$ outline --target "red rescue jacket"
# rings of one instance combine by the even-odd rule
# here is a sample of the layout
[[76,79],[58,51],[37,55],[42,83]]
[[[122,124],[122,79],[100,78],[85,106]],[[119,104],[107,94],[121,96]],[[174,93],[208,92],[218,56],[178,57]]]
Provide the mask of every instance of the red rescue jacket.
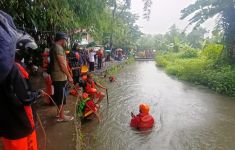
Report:
[[154,119],[150,114],[140,113],[139,114],[131,119],[130,126],[134,128],[141,129],[147,129],[152,128],[154,123]]
[[90,83],[86,82],[86,84],[85,91],[90,94],[91,92],[90,93],[91,88],[95,88],[95,81],[93,81]]
[[[12,140],[22,138],[27,136],[33,132],[35,127],[34,123],[32,110],[30,104],[31,103],[27,101],[28,99],[28,88],[29,86],[25,79],[29,78],[27,71],[19,64],[17,63],[13,66],[11,71],[4,82],[0,84],[0,95],[1,99],[0,104],[0,114],[3,114],[0,118],[0,137],[4,137]],[[25,102],[22,101],[24,98]]]

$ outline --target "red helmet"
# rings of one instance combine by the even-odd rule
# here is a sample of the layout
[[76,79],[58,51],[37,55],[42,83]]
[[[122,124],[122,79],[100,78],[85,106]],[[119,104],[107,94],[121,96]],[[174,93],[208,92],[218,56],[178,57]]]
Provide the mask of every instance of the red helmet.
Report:
[[66,50],[65,53],[67,55],[71,52],[68,50]]
[[139,105],[139,108],[142,113],[149,113],[149,105],[145,103],[143,103]]
[[93,94],[97,92],[98,91],[94,88],[91,88],[90,91],[91,94]]
[[82,95],[83,100],[84,99],[87,99],[88,98],[88,94],[84,92]]
[[87,79],[87,75],[83,75],[82,78],[82,80],[86,81]]

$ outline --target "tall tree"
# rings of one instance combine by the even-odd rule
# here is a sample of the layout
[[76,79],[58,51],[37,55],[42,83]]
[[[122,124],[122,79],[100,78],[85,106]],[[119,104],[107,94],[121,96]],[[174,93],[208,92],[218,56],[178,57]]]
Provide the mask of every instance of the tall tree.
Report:
[[[135,41],[140,35],[139,27],[135,25],[136,16],[129,12],[131,0],[16,0],[0,0],[0,9],[8,13],[14,17],[14,21],[18,28],[29,30],[35,32],[39,30],[42,31],[49,31],[50,36],[57,31],[64,31],[72,34],[79,29],[85,29],[97,40],[107,43],[109,41],[116,46],[122,44],[128,44],[132,45],[135,44]],[[145,8],[147,11],[150,7],[150,0],[145,0],[146,4]],[[107,39],[111,34],[112,40]],[[43,32],[40,36],[36,35],[36,36],[42,38]]]
[[195,23],[195,27],[196,27],[203,23],[208,19],[218,15],[220,19],[218,25],[222,26],[222,27],[224,31],[225,53],[227,57],[235,63],[235,12],[235,1],[233,0],[197,0],[195,3],[190,5],[181,11],[182,14],[181,19],[184,19],[193,13],[193,18],[192,16],[190,20],[190,25],[194,23]]
[[[110,39],[110,43],[109,45],[112,50],[113,44],[114,25],[116,24],[116,22],[117,18],[121,16],[123,13],[124,12],[130,9],[131,1],[132,0],[108,0],[108,2],[110,6],[111,9],[112,7],[112,16],[111,25],[112,23],[111,28]],[[151,12],[151,8],[150,10],[152,4],[152,0],[143,0],[144,4],[144,9],[143,7],[144,11],[144,19],[145,17],[148,21]]]
[[186,39],[189,44],[194,48],[200,48],[198,49],[202,48],[202,45],[205,39],[204,37],[207,32],[207,30],[201,27],[194,29],[187,35],[187,39]]

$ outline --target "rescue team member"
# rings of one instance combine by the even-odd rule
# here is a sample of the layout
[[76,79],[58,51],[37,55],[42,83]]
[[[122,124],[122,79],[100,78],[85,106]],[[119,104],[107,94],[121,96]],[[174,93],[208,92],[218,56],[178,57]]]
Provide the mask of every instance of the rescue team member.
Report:
[[66,61],[67,69],[72,78],[73,78],[72,67],[71,65],[70,67],[70,63],[68,58],[71,52],[69,51],[71,50],[65,50],[66,57]]
[[116,81],[115,80],[115,75],[114,77],[113,75],[109,77],[109,81],[112,82]]
[[98,61],[98,69],[101,69],[102,65],[103,53],[103,48],[102,48],[100,49],[99,49],[97,53]]
[[[43,74],[44,82],[46,86],[46,93],[51,96],[52,94],[53,96],[53,89],[51,77],[49,73],[48,72],[48,66],[50,61],[49,56],[49,51],[51,51],[47,48],[45,48],[45,50],[42,54],[43,61],[42,62],[42,66]],[[45,102],[47,105],[51,105],[53,104],[49,97],[47,97],[49,96],[45,97]]]
[[[96,88],[96,86],[106,90],[107,89],[100,84],[94,81],[93,76],[95,76],[91,73],[88,73],[87,75],[87,79],[86,83],[85,90],[88,94],[91,94],[92,92],[91,90],[95,88]],[[106,95],[102,92],[98,92],[98,90],[95,95],[96,96],[94,97],[98,99],[97,103],[100,103],[104,97]]]
[[[94,114],[98,121],[98,122],[102,122],[101,121],[100,115],[98,111],[99,107],[98,105],[94,103],[94,96],[90,95],[90,97],[87,93],[83,93],[82,96],[82,100],[79,106],[79,109],[78,110],[80,114],[81,114],[83,118],[88,118]],[[93,93],[91,94],[95,94],[96,93],[96,89],[92,89],[92,90]]]
[[71,74],[68,69],[68,66],[66,60],[66,55],[64,51],[64,47],[65,48],[67,44],[67,40],[68,36],[65,33],[61,32],[57,32],[55,38],[55,42],[52,47],[50,51],[50,62],[51,74],[51,78],[53,82],[54,88],[54,93],[53,98],[55,101],[59,109],[58,111],[57,109],[57,113],[56,117],[58,118],[56,122],[70,121],[74,119],[74,117],[64,115],[64,106],[66,103],[66,97],[65,90],[67,81],[73,83],[73,79]]
[[88,67],[84,65],[82,66],[81,67],[81,79],[79,81],[79,85],[82,89],[83,92],[85,92],[86,85],[87,79]]
[[82,64],[82,60],[79,53],[79,47],[78,43],[74,43],[73,48],[69,55],[69,57],[67,57],[69,61],[69,63],[71,67],[73,75],[74,82],[75,86],[78,82],[79,84],[80,71]]
[[73,82],[76,88],[70,89],[69,93],[73,95],[73,96],[77,96],[78,94],[77,89],[81,88],[75,83],[78,83],[79,79],[79,75],[78,77],[74,77],[76,76],[76,72],[75,74],[74,71],[73,63],[71,63],[71,57],[73,56],[73,52],[72,52],[68,50],[65,51],[66,56],[67,68],[69,72],[73,78],[73,81],[75,82]]
[[[16,42],[18,40],[18,44],[24,47],[30,47],[35,44],[34,40],[27,35],[20,34],[20,39],[17,38],[19,37],[14,24],[11,17],[7,14],[0,10],[0,67],[0,98],[1,96],[0,105],[0,114],[2,114],[0,118],[0,136],[3,142],[5,150],[37,150],[37,144],[35,128],[31,106],[30,106],[36,99],[40,94],[40,92],[33,92],[29,90],[29,86],[26,80],[29,76],[25,69],[18,63],[13,62],[15,58]],[[18,50],[19,53],[23,52],[23,48]]]
[[135,116],[132,112],[131,114],[132,118],[130,124],[131,127],[141,130],[144,130],[152,128],[154,124],[154,119],[149,113],[149,105],[144,103],[139,105],[139,112],[141,112],[137,115]]

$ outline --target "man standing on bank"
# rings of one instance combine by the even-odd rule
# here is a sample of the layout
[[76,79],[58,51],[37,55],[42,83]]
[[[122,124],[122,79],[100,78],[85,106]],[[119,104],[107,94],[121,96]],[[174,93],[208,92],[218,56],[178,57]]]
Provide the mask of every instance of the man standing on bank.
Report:
[[56,33],[55,39],[55,43],[53,45],[51,49],[50,54],[51,60],[50,58],[51,72],[51,77],[53,82],[54,88],[54,93],[53,98],[55,101],[59,109],[58,111],[57,109],[57,121],[59,122],[70,121],[74,119],[74,117],[64,115],[64,105],[66,104],[66,100],[65,87],[67,83],[68,82],[69,82],[73,83],[73,79],[72,76],[67,68],[66,56],[65,53],[64,48],[66,47],[67,43],[67,38],[68,38],[66,34],[62,32],[58,32],[60,33]]

